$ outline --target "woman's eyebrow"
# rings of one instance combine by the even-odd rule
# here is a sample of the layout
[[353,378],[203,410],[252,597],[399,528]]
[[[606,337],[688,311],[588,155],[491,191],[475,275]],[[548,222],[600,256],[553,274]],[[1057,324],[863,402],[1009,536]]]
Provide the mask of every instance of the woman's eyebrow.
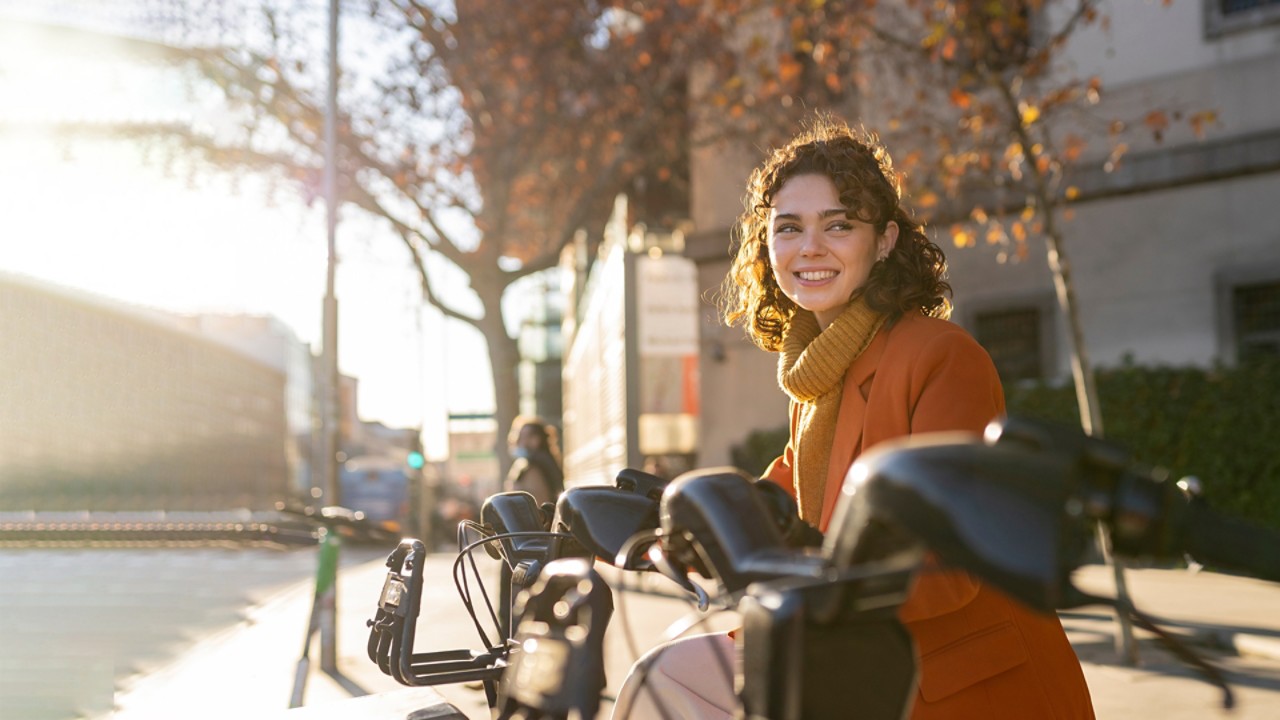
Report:
[[[849,217],[850,213],[846,208],[835,208],[822,211],[820,214],[820,219],[825,219],[836,216],[843,217]],[[793,213],[779,213],[774,216],[774,220],[791,220],[793,221],[800,220],[799,214]]]

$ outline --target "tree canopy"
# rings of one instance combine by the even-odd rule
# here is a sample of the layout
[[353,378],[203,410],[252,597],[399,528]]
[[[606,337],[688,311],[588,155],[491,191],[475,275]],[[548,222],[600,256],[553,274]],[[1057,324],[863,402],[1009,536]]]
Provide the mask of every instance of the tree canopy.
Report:
[[[343,8],[342,74],[337,156],[340,201],[378,217],[412,253],[425,300],[450,317],[475,326],[486,338],[493,373],[499,430],[504,430],[516,414],[516,345],[500,316],[503,292],[523,276],[552,267],[577,230],[603,224],[617,192],[628,192],[643,219],[666,224],[687,215],[687,73],[715,43],[720,17],[710,3],[683,2],[636,5],[615,2],[470,0],[456,5],[415,0],[379,0]],[[213,29],[201,5],[158,4],[153,17],[169,30],[168,43],[181,61],[218,86],[236,121],[221,127],[197,126],[169,137],[180,148],[224,169],[262,171],[294,184],[310,197],[318,196],[323,165],[324,70],[326,58],[318,9],[276,0],[262,0],[243,18],[225,18]],[[467,300],[439,290],[438,271],[447,264],[463,271],[475,295]]]
[[[517,414],[516,345],[500,315],[503,292],[523,276],[552,266],[576,231],[601,225],[617,192],[629,193],[643,220],[667,224],[687,216],[690,147],[727,137],[749,146],[767,145],[791,134],[805,115],[826,108],[879,131],[896,149],[916,207],[947,223],[955,244],[1004,243],[1011,258],[1022,256],[1026,238],[1052,229],[1054,210],[1080,192],[1068,180],[1068,168],[1085,155],[1092,136],[1052,123],[1054,116],[1095,106],[1102,91],[1098,78],[1077,78],[1056,64],[1057,54],[1079,28],[1107,22],[1096,0],[805,0],[674,0],[659,3],[618,0],[466,0],[367,0],[342,6],[343,46],[337,157],[340,200],[381,220],[412,254],[426,301],[480,331],[488,343],[500,432]],[[216,12],[193,0],[148,0],[176,55],[215,83],[234,112],[234,122],[177,133],[178,146],[221,167],[265,171],[316,196],[323,164],[324,50],[322,9],[284,0],[247,0],[244,13]],[[1136,126],[1160,134],[1175,119],[1188,119],[1199,131],[1214,120],[1210,113],[1182,117],[1153,110],[1142,119],[1107,121],[1108,161],[1114,164],[1124,152],[1123,131]],[[462,270],[475,294],[469,302],[441,291],[437,272],[447,264]]]

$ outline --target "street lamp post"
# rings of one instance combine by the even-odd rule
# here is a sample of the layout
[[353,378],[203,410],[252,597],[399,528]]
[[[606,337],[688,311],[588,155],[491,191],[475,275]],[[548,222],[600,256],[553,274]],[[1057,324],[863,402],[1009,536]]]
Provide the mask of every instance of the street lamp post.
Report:
[[[338,27],[339,9],[338,0],[330,0],[328,12],[328,76],[324,128],[324,164],[323,187],[326,208],[327,256],[326,289],[323,304],[322,353],[323,412],[322,418],[323,476],[325,505],[341,505],[341,500],[337,457],[339,436],[338,429],[339,381],[337,353],[338,325],[335,289],[337,204],[336,174],[338,51]],[[319,628],[321,641],[321,668],[328,672],[336,672],[336,583],[324,591],[327,596],[320,598]]]

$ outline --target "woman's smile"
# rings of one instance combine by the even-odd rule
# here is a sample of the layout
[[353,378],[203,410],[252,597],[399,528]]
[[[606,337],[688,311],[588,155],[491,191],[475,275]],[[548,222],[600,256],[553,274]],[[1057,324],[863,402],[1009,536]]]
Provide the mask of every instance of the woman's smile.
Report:
[[803,282],[808,283],[816,283],[826,281],[837,276],[838,272],[831,270],[824,270],[820,271],[801,271],[794,274]]

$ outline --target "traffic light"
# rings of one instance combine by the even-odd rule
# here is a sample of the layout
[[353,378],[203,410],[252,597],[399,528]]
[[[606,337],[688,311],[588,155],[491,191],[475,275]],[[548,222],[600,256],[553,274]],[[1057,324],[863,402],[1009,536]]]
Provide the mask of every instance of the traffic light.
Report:
[[408,454],[406,462],[409,467],[413,469],[420,469],[424,467],[425,463],[425,459],[422,453],[416,451],[412,451]]

